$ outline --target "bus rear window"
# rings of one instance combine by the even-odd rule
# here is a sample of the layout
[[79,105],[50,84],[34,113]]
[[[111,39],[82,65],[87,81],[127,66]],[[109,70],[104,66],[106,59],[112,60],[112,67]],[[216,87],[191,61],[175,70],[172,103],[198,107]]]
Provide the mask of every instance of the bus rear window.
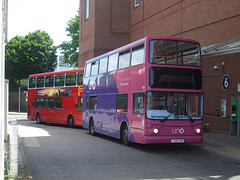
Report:
[[196,89],[200,90],[202,87],[202,75],[201,70],[191,69],[172,68],[168,68],[152,67],[154,68],[150,68],[150,86],[153,88],[164,88],[183,89]]

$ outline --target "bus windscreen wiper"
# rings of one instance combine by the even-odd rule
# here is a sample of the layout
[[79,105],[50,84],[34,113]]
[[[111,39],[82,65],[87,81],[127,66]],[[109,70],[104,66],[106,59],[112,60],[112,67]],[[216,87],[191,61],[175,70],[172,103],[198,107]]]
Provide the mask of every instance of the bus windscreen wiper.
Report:
[[161,123],[166,121],[173,113],[174,115],[174,112],[171,113],[163,119],[159,121],[161,122]]
[[189,118],[192,123],[194,122],[194,121],[190,115],[188,115]]

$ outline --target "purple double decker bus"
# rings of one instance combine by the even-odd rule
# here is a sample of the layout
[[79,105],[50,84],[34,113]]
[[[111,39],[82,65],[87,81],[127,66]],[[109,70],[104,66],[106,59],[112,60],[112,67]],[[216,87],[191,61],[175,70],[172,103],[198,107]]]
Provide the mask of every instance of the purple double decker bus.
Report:
[[97,133],[117,138],[122,140],[123,144],[127,145],[131,142],[144,144],[163,143],[199,143],[203,141],[203,94],[202,71],[200,48],[199,43],[193,40],[180,38],[168,37],[147,37],[94,58],[90,60],[86,61],[83,86],[83,127],[89,130],[89,133],[93,135]]

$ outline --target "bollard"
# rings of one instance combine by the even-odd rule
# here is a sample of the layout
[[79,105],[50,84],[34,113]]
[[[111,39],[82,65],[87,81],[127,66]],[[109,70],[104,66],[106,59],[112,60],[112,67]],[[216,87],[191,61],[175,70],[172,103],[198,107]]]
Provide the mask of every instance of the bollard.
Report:
[[14,124],[12,120],[12,122],[10,128],[10,174],[12,178],[16,179],[18,176],[18,129],[16,121],[15,122]]

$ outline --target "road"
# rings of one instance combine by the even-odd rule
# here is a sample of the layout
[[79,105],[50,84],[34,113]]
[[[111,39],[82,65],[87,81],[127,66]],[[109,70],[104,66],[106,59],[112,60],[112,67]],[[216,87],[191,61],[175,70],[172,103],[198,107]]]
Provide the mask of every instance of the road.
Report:
[[60,179],[64,180],[81,179],[100,179],[104,180],[113,179],[139,179],[180,180],[223,179],[235,180],[240,174],[240,163],[236,160],[212,153],[204,149],[201,144],[195,144],[175,145],[171,144],[151,145],[145,145],[133,144],[130,146],[124,146],[118,140],[101,135],[93,136],[89,135],[88,131],[80,128],[68,128],[65,126],[53,124],[37,124],[33,121],[28,121],[24,115],[23,117],[18,117],[19,136],[21,137],[21,152],[26,158],[28,168],[34,180]]

